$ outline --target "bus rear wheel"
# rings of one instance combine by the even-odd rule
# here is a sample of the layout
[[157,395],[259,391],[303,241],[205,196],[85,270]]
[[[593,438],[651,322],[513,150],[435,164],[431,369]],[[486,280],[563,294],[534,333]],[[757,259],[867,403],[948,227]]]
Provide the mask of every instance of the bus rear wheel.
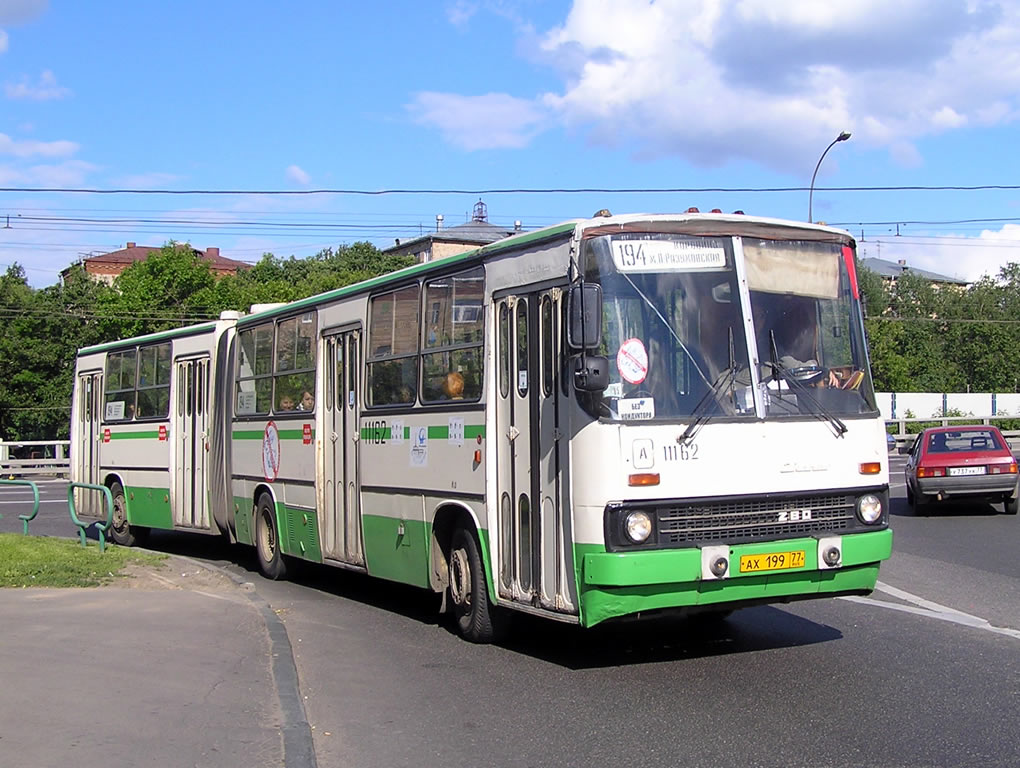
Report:
[[126,496],[122,485],[118,482],[113,482],[110,487],[113,504],[112,519],[109,531],[111,537],[116,544],[123,546],[136,546],[144,543],[148,533],[148,529],[130,525],[127,520],[126,507]]
[[459,633],[467,640],[477,643],[487,643],[495,641],[501,636],[504,624],[502,615],[489,599],[484,570],[477,541],[473,533],[463,528],[457,528],[452,537],[449,562],[449,596]]
[[269,494],[263,494],[259,499],[256,509],[256,518],[255,522],[256,534],[256,550],[259,567],[264,576],[273,580],[278,580],[286,574],[286,565],[280,546],[274,506]]

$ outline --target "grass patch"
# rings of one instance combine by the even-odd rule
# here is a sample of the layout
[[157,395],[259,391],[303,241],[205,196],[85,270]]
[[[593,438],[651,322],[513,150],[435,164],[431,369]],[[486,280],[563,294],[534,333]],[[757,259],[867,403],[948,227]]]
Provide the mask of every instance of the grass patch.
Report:
[[105,552],[100,552],[98,543],[90,540],[84,549],[78,540],[31,536],[3,532],[0,536],[0,587],[91,587],[105,584],[122,575],[120,571],[129,563],[156,564],[165,559],[165,555],[143,552],[107,543]]

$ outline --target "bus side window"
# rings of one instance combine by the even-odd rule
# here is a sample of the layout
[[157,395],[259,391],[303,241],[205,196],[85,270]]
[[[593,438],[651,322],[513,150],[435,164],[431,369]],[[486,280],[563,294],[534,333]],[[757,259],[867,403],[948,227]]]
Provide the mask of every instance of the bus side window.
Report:
[[414,404],[417,392],[418,372],[419,286],[415,285],[371,297],[369,309],[368,348],[372,351],[366,361],[367,404],[373,406]]

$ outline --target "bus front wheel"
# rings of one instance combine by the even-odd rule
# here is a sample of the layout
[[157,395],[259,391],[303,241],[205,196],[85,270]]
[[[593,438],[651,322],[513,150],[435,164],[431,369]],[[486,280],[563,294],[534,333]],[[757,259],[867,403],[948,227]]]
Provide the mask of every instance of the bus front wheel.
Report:
[[451,543],[449,569],[449,595],[459,633],[467,640],[477,643],[488,643],[498,639],[502,628],[501,616],[498,609],[489,600],[484,570],[477,541],[473,533],[463,528],[458,528],[453,535]]
[[114,542],[122,546],[133,546],[143,544],[149,529],[130,525],[127,520],[126,509],[126,499],[123,486],[118,482],[113,482],[110,487],[113,505],[112,520],[109,531]]
[[256,545],[257,557],[260,570],[267,578],[274,580],[282,578],[286,572],[286,567],[281,550],[275,516],[275,509],[269,494],[264,494],[259,499],[256,509]]

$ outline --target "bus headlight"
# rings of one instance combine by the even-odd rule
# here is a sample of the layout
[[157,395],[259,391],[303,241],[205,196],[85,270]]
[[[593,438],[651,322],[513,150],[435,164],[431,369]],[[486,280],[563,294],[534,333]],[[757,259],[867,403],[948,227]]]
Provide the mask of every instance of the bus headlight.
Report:
[[867,494],[860,497],[857,502],[857,515],[861,521],[867,524],[872,524],[876,522],[881,518],[883,510],[881,499],[877,496],[873,494]]
[[646,512],[640,511],[636,511],[628,514],[624,521],[624,530],[629,540],[637,545],[643,543],[650,537],[652,530],[652,524],[650,516]]

